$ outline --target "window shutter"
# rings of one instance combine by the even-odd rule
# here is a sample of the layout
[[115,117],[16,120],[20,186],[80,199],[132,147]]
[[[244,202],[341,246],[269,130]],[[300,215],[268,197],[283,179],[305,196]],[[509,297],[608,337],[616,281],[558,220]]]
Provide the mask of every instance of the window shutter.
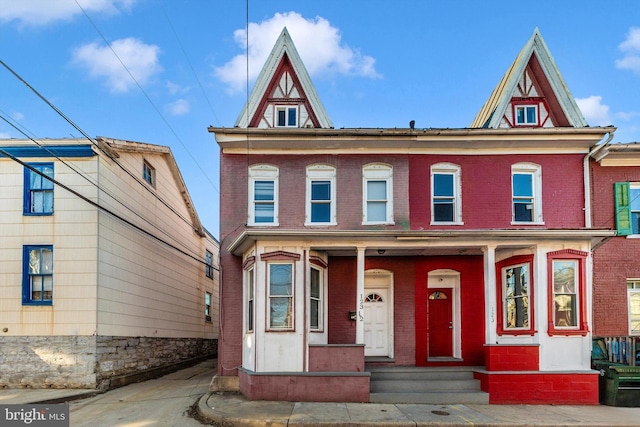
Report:
[[632,234],[632,232],[630,202],[630,186],[628,182],[614,183],[615,193],[616,224],[617,235],[623,236]]

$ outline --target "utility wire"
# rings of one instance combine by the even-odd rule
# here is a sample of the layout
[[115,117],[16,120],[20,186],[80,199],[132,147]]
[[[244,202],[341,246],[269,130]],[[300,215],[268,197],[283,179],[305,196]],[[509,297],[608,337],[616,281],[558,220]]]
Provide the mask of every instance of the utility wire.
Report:
[[42,100],[62,117],[85,137],[89,141],[95,146],[104,154],[116,164],[127,174],[141,185],[147,191],[181,219],[193,228],[195,227],[190,221],[174,209],[171,205],[150,189],[143,183],[141,178],[134,174],[126,168],[112,155],[108,152],[90,136],[45,97],[41,94],[6,63],[0,59],[0,64],[2,65],[24,84]]
[[221,123],[217,116],[200,80],[193,66],[187,53],[184,48],[178,35],[166,10],[166,2],[163,1],[163,12],[167,21],[178,44],[181,50],[185,57],[188,64],[209,107],[218,125]]
[[135,224],[113,211],[103,206],[87,197],[75,190],[53,178],[48,176],[32,166],[9,153],[0,147],[0,154],[1,154],[20,164],[24,167],[46,179],[100,210],[105,212],[141,233],[196,261],[197,262],[211,267],[214,269],[219,270],[219,268],[207,263],[200,258],[191,254],[171,243],[159,237],[139,226]]
[[115,51],[104,35],[82,7],[77,0],[75,0],[77,5],[112,52],[147,100],[151,105],[156,113],[157,113],[176,139],[182,146],[194,162],[215,191],[219,194],[219,190],[215,184],[210,180],[208,176],[173,128],[151,99],[146,92],[132,74],[126,65]]

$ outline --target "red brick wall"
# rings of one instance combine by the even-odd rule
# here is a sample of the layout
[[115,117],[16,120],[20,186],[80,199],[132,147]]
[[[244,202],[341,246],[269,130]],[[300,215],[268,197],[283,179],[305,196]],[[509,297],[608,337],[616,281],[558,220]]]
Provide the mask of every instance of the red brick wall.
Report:
[[[640,239],[621,237],[612,238],[596,249],[593,258],[593,286],[594,290],[593,305],[594,328],[593,332],[595,336],[628,335],[628,308],[626,278],[640,278]],[[596,163],[592,163],[592,226],[598,228],[615,229],[614,182],[640,182],[640,168],[635,167],[602,167]]]
[[[365,261],[365,269],[383,269],[393,272],[394,300],[394,356],[396,365],[414,365],[415,359],[414,306],[415,302],[413,285],[414,281],[414,258],[392,257],[368,257]],[[349,344],[355,342],[356,322],[349,320],[349,311],[356,311],[356,257],[332,257],[329,261],[329,333],[328,340],[330,344]]]
[[249,165],[260,164],[270,164],[279,167],[279,228],[294,229],[304,228],[305,217],[306,167],[313,164],[326,163],[336,167],[337,212],[337,224],[331,229],[362,229],[371,227],[362,225],[362,168],[365,164],[378,162],[393,165],[394,201],[394,214],[395,226],[375,226],[375,228],[408,228],[409,220],[408,187],[408,162],[406,156],[380,155],[357,156],[349,155],[312,155],[298,156],[270,155],[266,156],[256,155],[246,156],[222,155],[221,162],[221,204],[221,235],[232,231],[245,224],[247,219],[247,173]]
[[573,228],[584,227],[583,155],[524,155],[496,156],[413,155],[409,157],[410,173],[410,184],[411,229],[449,228],[460,229],[462,226],[439,226],[435,227],[430,225],[430,166],[436,163],[449,162],[461,166],[462,194],[462,220],[466,229],[498,228],[522,227],[511,225],[511,165],[520,162],[529,162],[541,165],[542,173],[543,220],[546,228]]

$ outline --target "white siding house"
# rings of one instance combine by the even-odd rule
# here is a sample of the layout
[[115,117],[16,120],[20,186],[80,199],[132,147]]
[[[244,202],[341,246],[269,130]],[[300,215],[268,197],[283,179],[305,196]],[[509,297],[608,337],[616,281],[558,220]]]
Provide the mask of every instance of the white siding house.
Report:
[[95,142],[84,139],[0,140],[0,387],[67,387],[90,388],[108,386],[110,381],[138,373],[216,354],[218,318],[219,243],[201,224],[169,147],[99,137]]

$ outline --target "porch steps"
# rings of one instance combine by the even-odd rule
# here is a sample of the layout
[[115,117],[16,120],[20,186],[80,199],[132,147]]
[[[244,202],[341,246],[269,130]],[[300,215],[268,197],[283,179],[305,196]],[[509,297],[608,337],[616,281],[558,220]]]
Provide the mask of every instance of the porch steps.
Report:
[[367,366],[366,370],[371,373],[370,382],[370,403],[403,403],[426,404],[489,404],[489,394],[480,390],[480,381],[473,378],[473,370],[483,368],[463,367],[399,367]]

